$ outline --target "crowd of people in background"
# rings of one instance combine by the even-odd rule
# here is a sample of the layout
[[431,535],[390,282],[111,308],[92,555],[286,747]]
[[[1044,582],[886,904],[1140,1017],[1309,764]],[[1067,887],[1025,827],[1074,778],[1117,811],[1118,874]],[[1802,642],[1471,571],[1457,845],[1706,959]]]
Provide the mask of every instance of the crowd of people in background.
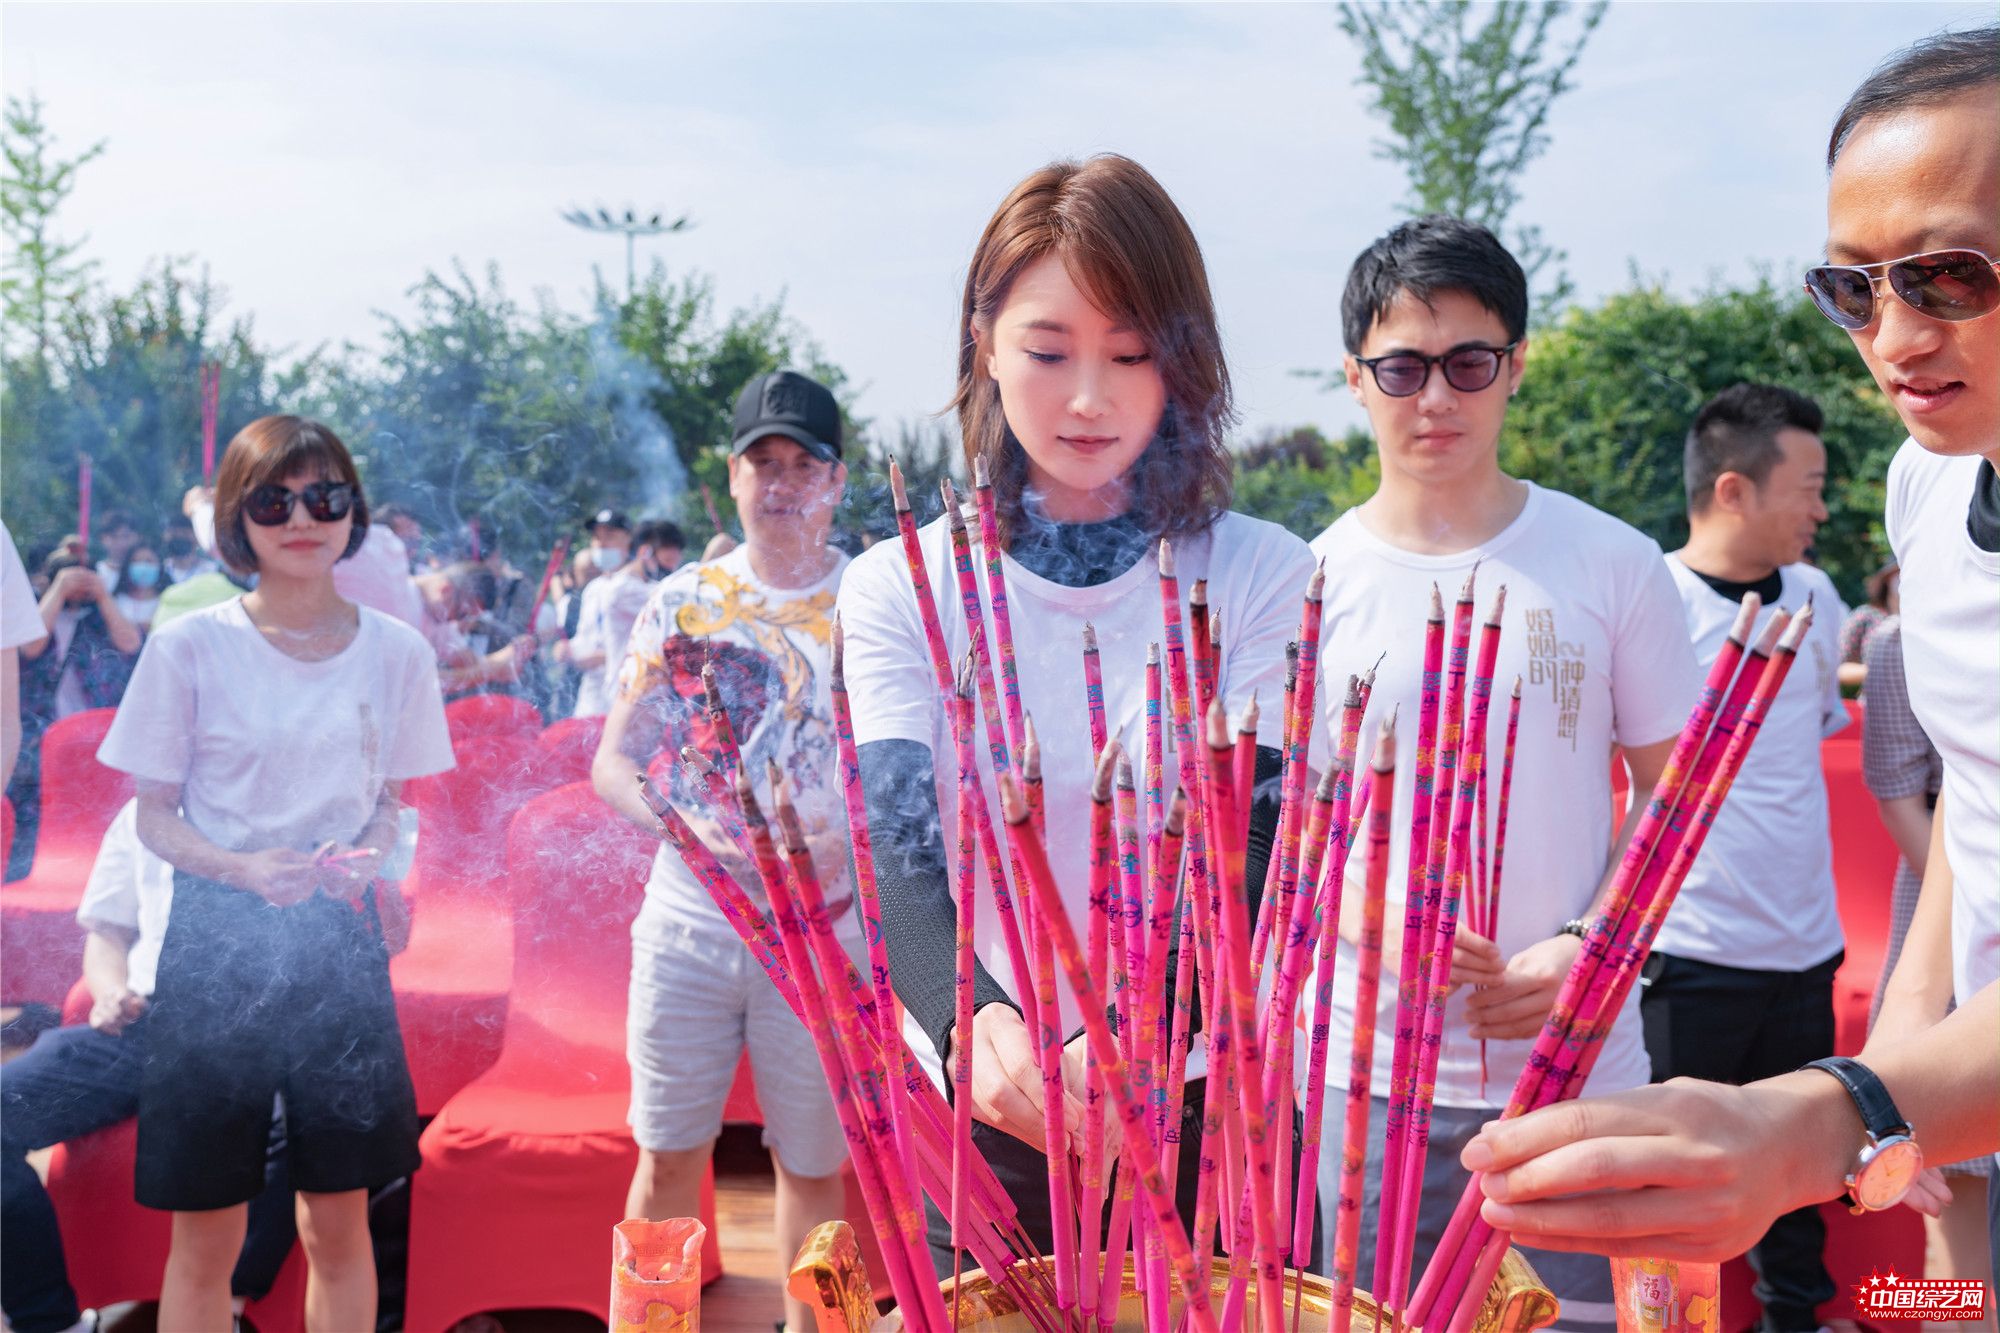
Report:
[[[417,1168],[417,1120],[387,973],[411,926],[396,880],[401,784],[453,766],[442,704],[481,691],[522,695],[547,717],[606,717],[591,780],[614,812],[659,829],[633,778],[650,771],[742,884],[757,883],[677,747],[712,753],[718,719],[699,703],[702,668],[715,665],[746,766],[782,772],[850,954],[859,949],[828,684],[840,608],[861,788],[877,850],[888,957],[913,1049],[935,1078],[969,1043],[976,1140],[1037,1239],[1048,1233],[1046,1116],[1013,966],[983,925],[970,1019],[958,1008],[948,824],[958,810],[951,743],[900,547],[849,558],[829,538],[847,483],[838,403],[806,375],[776,370],[740,392],[727,468],[744,540],[717,533],[694,562],[680,527],[605,503],[577,519],[573,554],[538,597],[546,551],[499,551],[468,531],[430,535],[409,507],[375,504],[334,431],[298,417],[262,417],[230,442],[215,486],[191,489],[159,532],[113,510],[91,536],[1,544],[15,877],[34,859],[41,736],[83,709],[118,709],[99,758],[137,780],[85,896],[90,1027],[46,1038],[0,1075],[9,1256],[4,1299],[20,1333],[91,1327],[60,1279],[61,1245],[24,1153],[82,1130],[75,1100],[53,1115],[46,1089],[89,1085],[95,1117],[139,1114],[138,1199],[175,1215],[161,1326],[225,1328],[270,1269],[271,1189],[297,1190],[314,1327],[372,1327],[377,1303],[365,1194]],[[1944,880],[1938,791],[1953,789],[1962,846],[1994,836],[1975,782],[1991,738],[1919,723],[1946,704],[1991,722],[1993,695],[1951,694],[1990,639],[2000,482],[1971,458],[1992,420],[1952,427],[1953,379],[1885,379],[1913,428],[1891,484],[1891,535],[1905,564],[1882,567],[1853,615],[1810,558],[1829,467],[1820,406],[1754,368],[1691,417],[1684,458],[1689,541],[1670,554],[1613,515],[1501,471],[1497,444],[1526,360],[1528,288],[1519,263],[1485,227],[1435,215],[1397,225],[1355,260],[1342,309],[1346,387],[1368,415],[1381,460],[1379,490],[1314,537],[1230,512],[1229,378],[1200,249],[1176,205],[1138,163],[1110,155],[1035,172],[1000,205],[969,266],[956,402],[966,447],[995,485],[1023,697],[1044,720],[1082,696],[1074,645],[1089,624],[1102,644],[1112,726],[1130,732],[1144,708],[1131,691],[1158,609],[1141,595],[1163,537],[1232,617],[1217,686],[1232,715],[1282,692],[1283,647],[1316,558],[1328,572],[1320,673],[1337,681],[1407,638],[1435,582],[1505,581],[1524,622],[1502,664],[1538,691],[1509,857],[1514,899],[1490,937],[1458,931],[1431,1158],[1417,1190],[1422,1253],[1442,1233],[1471,1166],[1517,1167],[1592,1130],[1560,1109],[1495,1129],[1496,1117],[1599,908],[1643,800],[1619,823],[1605,756],[1619,752],[1638,794],[1660,776],[1700,680],[1746,600],[1817,617],[1594,1077],[1615,1121],[1700,1094],[1716,1115],[1677,1114],[1645,1151],[1691,1153],[1744,1117],[1742,1093],[1818,1065],[1851,1091],[1868,1070],[1833,1057],[1834,973],[1844,959],[1820,742],[1850,723],[1842,691],[1863,691],[1865,775],[1900,854],[1884,1019],[1913,1051],[1950,1023],[1946,964],[1957,950],[1959,1031],[1992,1030],[1992,865],[1961,851],[1957,903],[1917,889]],[[638,1165],[627,1206],[646,1215],[692,1214],[735,1067],[749,1049],[777,1165],[780,1250],[841,1207],[844,1145],[808,1041],[685,864],[663,845],[635,912],[627,1042]],[[1955,337],[2000,306],[1992,261],[1884,259],[1857,242],[1819,302],[1877,360],[1889,340]],[[1817,1193],[1779,1210],[1774,1183],[1730,1224],[1756,1269],[1768,1333],[1813,1333],[1831,1295]],[[1613,1325],[1609,1264],[1530,1183],[1510,1206],[1489,1182],[1489,1217],[1516,1230],[1576,1331]],[[1969,1157],[1912,1184],[1941,1276],[1980,1271],[1993,1136],[1951,1113],[1934,1139]],[[1087,735],[1052,725],[1044,736],[1052,859],[1073,913],[1083,910]],[[1952,134],[1952,87],[1904,88],[1892,62],[1854,121],[1914,114],[1940,143]],[[1253,894],[1274,841],[1280,718],[1270,709],[1259,734],[1248,878]],[[1991,91],[1995,29],[1931,49],[1970,88]],[[1342,911],[1331,1015],[1336,1031],[1354,1027],[1357,922]],[[1796,1101],[1842,1150],[1858,1139],[1848,1104],[1810,1076]],[[1973,1093],[1880,1045],[1869,1055],[1951,1107]],[[1382,664],[1378,701],[1416,706],[1422,673],[1407,658]],[[933,586],[950,586],[953,555],[944,518],[918,537]],[[928,1238],[941,1275],[955,1266],[950,1228],[934,1209]],[[970,648],[967,618],[943,598],[941,634],[954,652]],[[1909,671],[1900,574],[1912,570]]]

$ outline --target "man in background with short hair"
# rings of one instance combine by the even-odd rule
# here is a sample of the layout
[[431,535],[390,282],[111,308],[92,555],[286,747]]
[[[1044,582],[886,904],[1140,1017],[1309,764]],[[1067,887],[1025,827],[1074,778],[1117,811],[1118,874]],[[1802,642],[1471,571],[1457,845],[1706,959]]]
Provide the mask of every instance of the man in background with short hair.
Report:
[[[1655,1081],[1687,1076],[1736,1085],[1782,1074],[1834,1053],[1833,976],[1845,956],[1833,874],[1821,741],[1848,724],[1837,679],[1843,606],[1829,578],[1803,558],[1827,512],[1822,498],[1827,469],[1820,408],[1809,398],[1784,387],[1745,383],[1719,393],[1697,413],[1683,452],[1690,532],[1686,546],[1665,558],[1681,597],[1696,655],[1705,668],[1716,659],[1747,593],[1763,599],[1755,633],[1782,607],[1795,615],[1812,601],[1813,626],[1658,936],[1644,972],[1641,1010]],[[1816,1207],[1783,1214],[1750,1252],[1766,1333],[1811,1333],[1822,1326],[1816,1310],[1837,1293],[1822,1258],[1826,1229]]]

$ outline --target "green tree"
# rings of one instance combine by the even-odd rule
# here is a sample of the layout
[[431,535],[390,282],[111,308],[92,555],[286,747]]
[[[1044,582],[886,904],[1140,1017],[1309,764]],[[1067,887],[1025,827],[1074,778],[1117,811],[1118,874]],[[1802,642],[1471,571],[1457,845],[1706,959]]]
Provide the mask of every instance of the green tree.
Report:
[[4,346],[10,356],[20,350],[18,345],[25,337],[37,360],[48,361],[54,328],[64,312],[82,300],[88,289],[91,264],[76,259],[87,237],[65,242],[54,235],[55,217],[74,186],[77,171],[103,153],[103,141],[66,160],[56,153],[54,136],[43,117],[42,102],[33,96],[26,100],[7,98],[0,144],[7,170],[0,180],[0,226],[9,245],[0,290],[4,305]]
[[1371,496],[1379,479],[1379,463],[1370,435],[1364,430],[1354,427],[1337,440],[1330,440],[1314,427],[1305,426],[1283,431],[1268,431],[1238,447],[1234,508],[1243,513],[1277,523],[1310,540],[1347,509]]
[[[1372,91],[1374,108],[1388,120],[1389,137],[1377,143],[1378,154],[1403,168],[1411,189],[1406,201],[1413,212],[1441,212],[1472,220],[1500,234],[1518,202],[1521,175],[1548,146],[1548,118],[1605,11],[1607,0],[1584,5],[1573,26],[1566,19],[1570,6],[1557,0],[1507,0],[1474,6],[1467,0],[1377,0],[1339,5],[1340,26],[1360,47],[1363,81]],[[1506,237],[1533,283],[1550,264],[1557,266],[1539,300],[1546,310],[1567,299],[1569,283],[1559,270],[1563,256],[1532,227],[1517,227]]]
[[223,295],[204,274],[190,278],[182,261],[163,261],[143,275],[130,293],[90,292],[72,301],[51,336],[46,362],[31,347],[5,358],[5,395],[0,402],[0,492],[8,524],[24,547],[75,529],[79,454],[93,459],[95,502],[101,509],[115,505],[131,507],[143,527],[155,527],[178,507],[183,491],[200,480],[199,365],[207,359],[223,366],[218,435],[224,443],[233,430],[274,407],[266,352],[256,345],[248,321],[222,319]]
[[1501,445],[1501,463],[1511,473],[1572,494],[1635,525],[1672,551],[1686,540],[1681,458],[1686,432],[1696,410],[1714,393],[1743,380],[1778,383],[1812,396],[1825,413],[1824,436],[1829,455],[1828,520],[1818,541],[1818,558],[1850,602],[1859,596],[1861,578],[1882,559],[1881,519],[1887,463],[1906,435],[1842,332],[1818,314],[1804,295],[1767,277],[1751,288],[1716,290],[1685,300],[1652,285],[1637,286],[1588,309],[1572,309],[1535,339],[1519,397],[1511,407]]

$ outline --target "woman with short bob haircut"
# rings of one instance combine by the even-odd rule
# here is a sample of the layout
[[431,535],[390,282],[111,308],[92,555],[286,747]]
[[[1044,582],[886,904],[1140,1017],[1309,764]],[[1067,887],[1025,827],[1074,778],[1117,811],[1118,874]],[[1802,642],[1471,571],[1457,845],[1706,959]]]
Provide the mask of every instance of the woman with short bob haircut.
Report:
[[258,576],[254,590],[160,627],[142,656],[99,758],[137,778],[140,840],[175,868],[174,895],[143,1030],[147,1056],[140,1090],[137,1201],[175,1214],[158,1323],[178,1331],[231,1328],[229,1277],[244,1235],[247,1202],[261,1190],[273,1099],[281,1095],[309,1274],[307,1327],[334,1332],[374,1327],[377,1291],[366,1211],[368,1192],[406,1175],[418,1165],[416,1109],[388,980],[388,956],[408,933],[400,899],[373,875],[397,838],[400,783],[452,767],[433,653],[415,629],[338,596],[332,568],[360,547],[368,513],[353,460],[327,427],[295,416],[266,416],[231,440],[217,476],[217,548],[232,570]]
[[[1073,921],[1086,921],[1093,758],[1083,676],[1083,635],[1089,625],[1100,643],[1107,731],[1139,765],[1144,755],[1148,647],[1165,639],[1157,557],[1162,537],[1172,542],[1183,597],[1199,579],[1225,619],[1216,688],[1235,719],[1261,690],[1260,777],[1277,773],[1286,642],[1295,632],[1313,562],[1303,542],[1280,527],[1230,512],[1231,466],[1223,437],[1232,420],[1229,379],[1201,251],[1186,220],[1157,180],[1131,159],[1110,155],[1041,168],[1008,193],[975,246],[960,307],[956,408],[968,465],[991,473],[1023,706],[1039,731],[1050,859]],[[840,590],[848,676],[892,974],[913,1048],[942,1084],[955,1042],[970,1041],[974,1142],[1014,1199],[1027,1232],[1046,1248],[1052,1239],[1042,1090],[1019,1000],[1026,982],[1012,972],[987,882],[977,884],[975,1016],[969,1033],[955,1030],[955,910],[946,850],[957,807],[957,759],[901,544],[883,541],[854,562]],[[946,520],[922,529],[920,544],[954,661],[969,649]],[[1085,1098],[1080,1018],[1066,988],[1058,987],[1061,1031],[1072,1035],[1064,1112],[1075,1127]],[[1196,1052],[1186,1102],[1193,1129],[1182,1134],[1181,1210],[1192,1215],[1203,1091]],[[1248,881],[1261,886],[1276,799],[1255,817]],[[954,1267],[948,1225],[934,1210],[928,1239],[941,1274]],[[978,750],[988,793],[993,782],[983,729]],[[1177,771],[1169,734],[1163,771]]]

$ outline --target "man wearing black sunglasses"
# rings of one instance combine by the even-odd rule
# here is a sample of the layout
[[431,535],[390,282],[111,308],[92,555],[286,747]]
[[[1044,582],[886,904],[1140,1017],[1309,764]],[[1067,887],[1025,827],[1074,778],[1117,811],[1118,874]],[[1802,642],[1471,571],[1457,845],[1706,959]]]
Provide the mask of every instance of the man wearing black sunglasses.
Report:
[[[1895,55],[1866,79],[1839,115],[1829,147],[1828,260],[1806,283],[1820,309],[1845,328],[1912,435],[1889,470],[1886,528],[1902,570],[1902,636],[1913,709],[1943,758],[1944,776],[1919,903],[1875,1026],[1858,1063],[1796,1072],[1737,1089],[1690,1081],[1552,1108],[1488,1128],[1464,1153],[1466,1165],[1486,1171],[1487,1219],[1540,1246],[1693,1259],[1740,1253],[1781,1211],[1846,1196],[1858,1211],[1904,1203],[1934,1213],[1946,1190],[1922,1160],[1949,1162],[2000,1150],[2000,767],[2000,293],[1992,286],[1990,257],[2000,253],[2000,26],[1936,36]],[[1989,1219],[1989,1264],[2000,1249],[2000,1214]]]
[[[1410,642],[1436,586],[1452,597],[1478,568],[1476,595],[1483,614],[1501,584],[1509,590],[1496,682],[1523,681],[1514,791],[1535,794],[1511,804],[1505,903],[1490,936],[1459,923],[1450,965],[1454,993],[1446,1014],[1414,1254],[1429,1254],[1466,1183],[1456,1152],[1505,1101],[1582,941],[1573,923],[1592,916],[1609,864],[1615,826],[1607,755],[1622,748],[1637,790],[1651,789],[1692,702],[1697,673],[1677,594],[1656,542],[1574,498],[1504,474],[1497,453],[1508,401],[1524,375],[1528,289],[1519,264],[1488,230],[1463,221],[1433,215],[1403,224],[1368,247],[1351,269],[1342,308],[1348,388],[1368,412],[1382,467],[1378,491],[1312,542],[1331,573],[1324,603],[1321,679],[1336,681],[1371,668],[1383,645]],[[1596,1257],[1534,1255],[1537,1271],[1562,1300],[1564,1329],[1610,1328],[1614,1321],[1608,1263]],[[1345,895],[1329,1042],[1341,1050],[1352,1027],[1361,893]],[[1615,1027],[1594,1074],[1595,1086],[1637,1087],[1651,1075],[1634,1013]],[[1416,654],[1392,653],[1378,668],[1372,710],[1416,716],[1423,681]],[[1394,1069],[1391,1043],[1376,1043],[1377,1124],[1385,1118]],[[1411,808],[1415,726],[1405,728],[1396,806]],[[1398,986],[1385,982],[1378,999],[1377,1031],[1392,1031]],[[1348,1070],[1329,1067],[1328,1113],[1342,1114]],[[1405,891],[1407,849],[1392,841],[1391,894]],[[1340,1161],[1322,1157],[1321,1196],[1334,1197]],[[1366,1167],[1371,1210],[1381,1172],[1379,1138]],[[1374,1280],[1373,1239],[1362,1238],[1362,1280]],[[1497,755],[1507,721],[1497,706],[1490,746]],[[1384,966],[1399,972],[1418,963],[1385,956]]]

